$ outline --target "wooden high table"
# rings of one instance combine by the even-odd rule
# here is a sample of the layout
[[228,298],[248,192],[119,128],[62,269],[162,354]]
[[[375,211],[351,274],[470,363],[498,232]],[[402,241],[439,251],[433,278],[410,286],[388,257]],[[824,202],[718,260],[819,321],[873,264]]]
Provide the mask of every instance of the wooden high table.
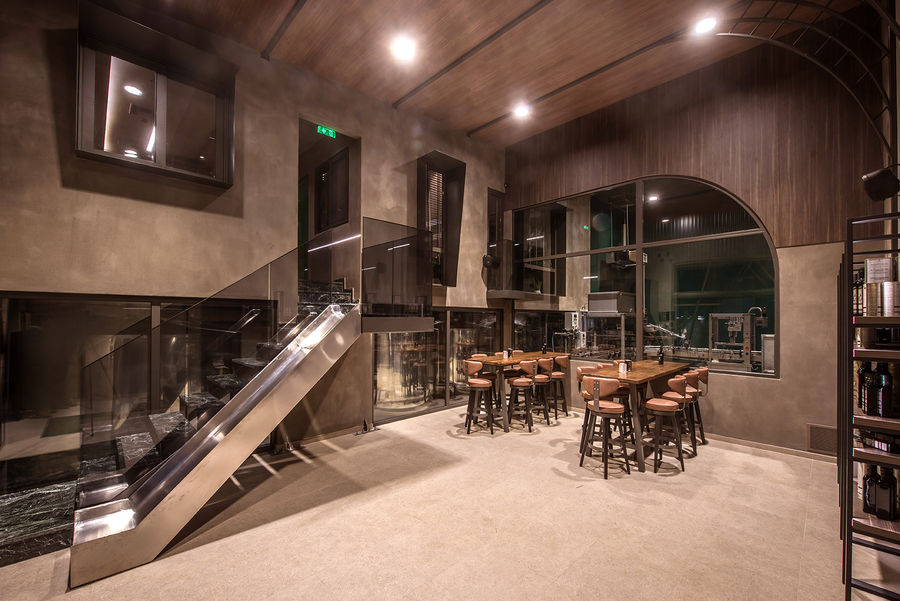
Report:
[[582,373],[586,376],[593,376],[616,379],[624,384],[628,384],[630,391],[629,397],[631,405],[632,424],[635,434],[635,456],[639,471],[645,472],[643,434],[640,409],[645,386],[652,381],[672,376],[689,368],[689,364],[683,362],[669,361],[661,365],[655,360],[633,361],[632,370],[623,375],[619,373],[617,365],[601,368],[585,369]]
[[507,359],[490,355],[487,357],[470,357],[469,360],[481,362],[484,366],[493,368],[497,373],[497,377],[499,389],[499,393],[503,408],[502,412],[503,426],[505,432],[509,432],[509,428],[507,415],[508,403],[506,395],[506,384],[505,379],[502,374],[503,368],[515,366],[521,361],[525,361],[543,359],[549,359],[569,355],[569,353],[553,352],[549,351],[545,353],[538,351],[536,352],[526,352]]

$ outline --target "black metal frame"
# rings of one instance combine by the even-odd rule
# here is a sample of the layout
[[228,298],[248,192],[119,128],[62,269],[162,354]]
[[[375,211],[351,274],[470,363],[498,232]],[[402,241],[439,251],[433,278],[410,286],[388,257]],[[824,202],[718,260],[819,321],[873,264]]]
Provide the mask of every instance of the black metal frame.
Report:
[[[840,533],[843,544],[842,580],[845,585],[845,601],[850,601],[854,588],[888,599],[900,600],[900,591],[893,591],[853,577],[852,573],[854,545],[863,546],[878,551],[900,556],[900,543],[896,534],[884,531],[878,535],[872,528],[862,529],[854,526],[854,468],[856,463],[868,461],[854,455],[853,433],[861,426],[853,424],[854,400],[852,395],[855,328],[861,327],[888,327],[900,321],[897,317],[869,318],[865,321],[855,322],[851,304],[853,266],[861,258],[875,253],[875,251],[854,251],[854,244],[863,242],[886,241],[896,242],[900,237],[897,233],[887,235],[855,236],[855,227],[868,224],[883,224],[890,221],[893,232],[900,217],[900,211],[882,215],[848,219],[847,224],[845,246],[838,282],[838,364],[837,381],[838,477],[840,493]],[[884,424],[884,431],[894,433],[900,432],[900,420]],[[890,249],[877,251],[878,254],[900,255],[893,243]],[[878,359],[897,362],[896,357],[884,356]]]

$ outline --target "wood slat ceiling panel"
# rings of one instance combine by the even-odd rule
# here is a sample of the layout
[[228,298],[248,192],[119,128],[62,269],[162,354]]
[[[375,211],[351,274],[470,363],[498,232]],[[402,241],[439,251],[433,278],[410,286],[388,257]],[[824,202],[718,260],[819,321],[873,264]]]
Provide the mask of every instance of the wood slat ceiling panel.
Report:
[[693,38],[656,48],[535,106],[529,120],[506,119],[479,132],[474,136],[502,146],[507,146],[538,133],[569,121],[577,116],[584,115],[679,77],[755,46],[755,42],[734,38]]
[[[411,0],[308,0],[273,52],[273,58],[288,61],[306,68],[332,81],[336,81],[388,102],[395,101],[535,4],[537,0],[457,0],[450,2]],[[417,59],[408,65],[397,64],[389,52],[390,41],[398,34],[408,35],[418,43]]]
[[516,102],[531,100],[682,28],[688,27],[710,11],[720,12],[726,1],[698,3],[694,0],[611,0],[604,2],[593,0],[555,0],[491,45],[489,50],[473,57],[402,105],[402,109],[418,110],[460,129],[469,130],[510,111]]
[[218,34],[260,51],[264,49],[294,4],[294,0],[139,0],[143,6],[166,14],[172,17]]

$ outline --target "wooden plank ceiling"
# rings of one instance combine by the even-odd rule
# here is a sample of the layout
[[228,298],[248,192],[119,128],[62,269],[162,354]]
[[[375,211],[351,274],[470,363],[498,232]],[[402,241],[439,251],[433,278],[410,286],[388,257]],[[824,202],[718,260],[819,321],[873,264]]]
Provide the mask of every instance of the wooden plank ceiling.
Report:
[[[710,14],[722,19],[754,15],[785,17],[808,22],[818,17],[818,9],[769,0],[602,0],[456,0],[450,1],[416,0],[198,0],[191,2],[143,0],[143,4],[261,51],[269,47],[272,59],[286,61],[406,110],[421,113],[490,142],[506,146],[753,47],[755,42],[731,38],[693,36],[644,52],[617,65],[612,64],[679,30],[692,27],[699,19]],[[394,61],[389,50],[390,40],[401,33],[417,41],[417,58],[407,65]],[[533,105],[528,119],[503,118],[521,101]],[[835,0],[829,6],[840,11],[858,4],[858,0]],[[583,76],[603,67],[610,67],[598,75],[560,91]],[[777,24],[765,24],[756,33],[767,35]],[[748,32],[751,26],[741,25],[736,31]]]

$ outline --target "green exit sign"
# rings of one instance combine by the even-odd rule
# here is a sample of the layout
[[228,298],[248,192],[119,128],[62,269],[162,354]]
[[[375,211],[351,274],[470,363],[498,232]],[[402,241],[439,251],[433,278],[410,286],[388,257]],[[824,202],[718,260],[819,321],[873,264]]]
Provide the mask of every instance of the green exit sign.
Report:
[[329,137],[334,138],[337,136],[335,130],[325,127],[321,125],[317,125],[317,133],[322,134]]

